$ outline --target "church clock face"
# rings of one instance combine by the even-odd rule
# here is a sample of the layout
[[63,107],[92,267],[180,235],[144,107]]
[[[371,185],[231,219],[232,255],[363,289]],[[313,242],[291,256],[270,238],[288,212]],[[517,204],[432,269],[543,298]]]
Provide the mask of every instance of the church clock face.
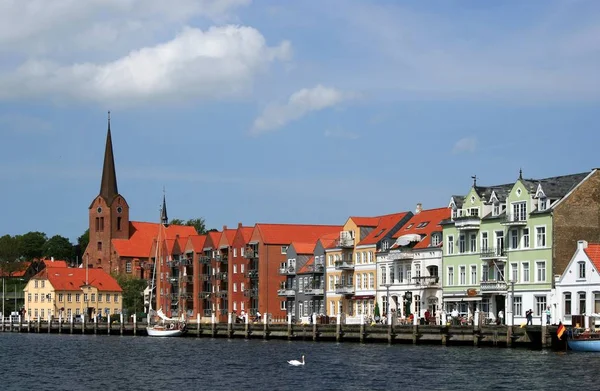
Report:
[[117,213],[122,213],[122,207],[118,206],[120,207],[117,207]]
[[100,207],[97,208],[97,213],[102,213],[102,208]]

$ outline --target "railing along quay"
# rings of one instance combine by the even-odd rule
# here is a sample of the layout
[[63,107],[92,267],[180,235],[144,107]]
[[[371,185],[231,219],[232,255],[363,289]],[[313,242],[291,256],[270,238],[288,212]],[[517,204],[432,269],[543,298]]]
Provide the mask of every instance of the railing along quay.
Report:
[[[218,323],[214,316],[211,321],[202,322],[200,316],[193,322],[188,323],[186,337],[194,337],[301,340],[371,343],[408,344],[436,344],[446,346],[476,346],[515,347],[565,350],[565,342],[556,338],[556,326],[528,326],[524,327],[500,325],[443,325],[369,324],[363,321],[359,324],[343,324],[339,318],[333,318],[334,323],[324,324],[314,321],[310,324],[302,324],[292,323],[289,317],[287,323],[270,323],[265,314],[261,322],[250,322],[247,318],[244,323],[233,323],[231,313],[227,323]],[[6,320],[0,323],[0,332],[44,333],[61,334],[82,334],[147,336],[146,323],[133,321],[129,322],[74,322],[69,319],[54,319],[50,321],[16,321]]]

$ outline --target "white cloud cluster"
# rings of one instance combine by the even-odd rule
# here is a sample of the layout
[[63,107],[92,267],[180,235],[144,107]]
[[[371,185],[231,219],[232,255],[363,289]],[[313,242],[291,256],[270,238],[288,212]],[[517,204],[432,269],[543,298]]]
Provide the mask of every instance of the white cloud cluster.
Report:
[[476,138],[472,137],[466,137],[457,141],[454,146],[452,151],[454,154],[467,153],[467,152],[471,153],[476,151],[477,147],[477,142]]
[[293,93],[285,104],[275,103],[270,104],[266,107],[261,115],[255,119],[251,133],[255,135],[263,133],[277,129],[312,112],[321,110],[338,105],[340,103],[353,97],[353,94],[344,92],[337,89],[324,86],[320,84],[312,88],[305,88]]
[[128,103],[165,98],[175,99],[193,96],[219,98],[239,94],[251,85],[254,76],[272,61],[288,59],[291,45],[286,41],[275,47],[269,47],[259,30],[249,27],[228,25],[221,27],[213,27],[205,31],[194,28],[186,28],[172,40],[158,45],[133,51],[118,60],[100,64],[87,62],[66,66],[51,61],[29,60],[12,73],[0,78],[0,98],[45,94],[86,100]]

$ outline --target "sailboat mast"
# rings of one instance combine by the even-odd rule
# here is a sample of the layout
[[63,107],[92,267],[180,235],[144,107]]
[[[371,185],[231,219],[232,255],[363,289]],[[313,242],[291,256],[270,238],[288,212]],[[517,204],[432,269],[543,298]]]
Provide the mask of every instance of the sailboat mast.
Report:
[[[159,223],[159,225],[156,244],[155,255],[153,270],[150,288],[149,304],[148,317],[148,324],[149,326],[151,321],[152,307],[152,298],[155,287],[157,263],[160,262],[159,259],[160,251],[159,253],[161,233],[162,223]],[[162,214],[162,207],[161,210],[161,216]]]

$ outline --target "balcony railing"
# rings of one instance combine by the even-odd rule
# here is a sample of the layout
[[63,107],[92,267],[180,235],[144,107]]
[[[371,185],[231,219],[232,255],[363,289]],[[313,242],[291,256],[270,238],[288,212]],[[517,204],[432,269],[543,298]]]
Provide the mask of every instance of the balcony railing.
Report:
[[212,314],[212,310],[208,309],[204,309],[203,312],[204,316],[211,316]]
[[340,238],[336,240],[336,247],[341,248],[353,248],[354,246],[354,239],[350,237],[343,237],[345,238]]
[[222,273],[217,273],[216,278],[218,280],[223,281],[227,281],[227,277],[228,277],[226,272],[220,272]]
[[311,273],[324,273],[324,269],[325,269],[323,264],[317,264],[315,265],[309,265],[307,268],[308,272]]
[[206,291],[201,291],[203,292],[199,292],[199,298],[203,299],[207,299],[211,297],[212,292]]
[[250,269],[252,270],[248,270],[246,274],[246,277],[252,279],[257,279],[258,277],[258,270],[254,269]]
[[183,276],[183,281],[185,281],[187,283],[193,283],[194,279],[193,275],[185,275],[187,276]]
[[254,288],[250,289],[245,289],[244,292],[244,296],[249,297],[258,297],[258,290]]
[[278,290],[278,296],[283,296],[287,297],[291,296],[295,296],[295,290],[290,288],[286,288]]
[[296,269],[294,266],[288,265],[287,266],[281,267],[279,270],[279,274],[282,275],[293,275],[296,273]]
[[220,309],[220,314],[223,315],[227,315],[228,311],[228,309]]
[[335,264],[335,269],[340,270],[353,270],[354,268],[354,264],[352,260],[343,260],[341,261],[336,261]]
[[488,249],[483,249],[480,253],[480,257],[482,260],[491,259],[495,259],[502,258],[506,257],[506,253],[505,249],[501,248],[486,248]]
[[216,292],[216,297],[221,298],[226,298],[228,294],[228,292],[226,291],[220,291]]
[[502,219],[501,223],[505,225],[515,225],[517,226],[522,225],[526,225],[527,223],[527,215],[524,213],[520,213],[516,214],[506,214]]
[[199,276],[200,280],[203,281],[209,281],[211,276],[208,274],[203,274]]
[[201,264],[210,264],[211,262],[211,257],[207,256],[201,256],[199,260]]
[[323,285],[319,285],[315,287],[312,287],[304,288],[304,293],[307,295],[315,295],[319,296],[324,295],[324,287]]
[[179,293],[179,297],[183,299],[192,299],[192,294],[186,291],[182,291],[180,292]]
[[389,252],[388,257],[393,260],[410,260],[414,259],[414,253],[411,251],[395,251],[393,250]]
[[246,249],[244,256],[245,258],[249,259],[258,258],[258,252],[250,249]]
[[180,265],[185,266],[190,266],[194,263],[193,262],[191,258],[184,258],[186,259],[182,259],[178,262],[180,262]]
[[454,218],[455,227],[459,230],[466,230],[479,229],[481,224],[481,217],[474,215],[467,216],[462,216]]
[[228,263],[228,255],[221,255],[220,260],[221,263],[224,264]]
[[480,286],[481,292],[506,292],[507,290],[507,282],[505,281],[493,280],[489,280],[487,281],[481,281]]
[[413,277],[413,281],[414,280],[416,285],[419,285],[429,287],[440,287],[439,280],[439,276],[422,276],[418,277]]
[[353,284],[335,284],[335,293],[338,294],[346,294],[344,295],[354,294],[354,289],[355,289]]

